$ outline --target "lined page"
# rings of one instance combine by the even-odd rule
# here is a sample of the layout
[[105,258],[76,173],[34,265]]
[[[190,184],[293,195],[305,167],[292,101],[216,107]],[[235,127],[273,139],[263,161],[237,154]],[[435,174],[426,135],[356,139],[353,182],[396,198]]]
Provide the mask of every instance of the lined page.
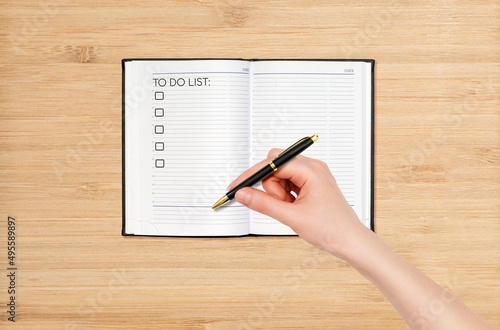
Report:
[[[255,163],[264,159],[271,148],[276,147],[284,149],[302,137],[318,134],[320,139],[302,154],[305,156],[320,159],[327,163],[346,199],[360,217],[364,217],[363,179],[366,175],[365,149],[362,128],[362,110],[366,106],[363,79],[363,62],[299,61],[258,61],[251,64],[251,86],[252,90],[251,113],[251,162]],[[251,232],[258,234],[293,234],[292,230],[271,218],[252,211],[251,216]]]
[[136,80],[139,87],[144,84],[145,97],[133,111],[139,112],[133,127],[142,130],[137,139],[131,142],[140,150],[135,153],[137,166],[135,175],[140,177],[140,187],[133,187],[140,195],[140,218],[136,218],[132,227],[135,234],[153,235],[216,236],[249,234],[249,212],[244,206],[234,202],[213,211],[210,206],[226,191],[227,184],[248,168],[249,152],[249,82],[248,63],[244,61],[202,61],[142,61],[132,62],[136,67]]

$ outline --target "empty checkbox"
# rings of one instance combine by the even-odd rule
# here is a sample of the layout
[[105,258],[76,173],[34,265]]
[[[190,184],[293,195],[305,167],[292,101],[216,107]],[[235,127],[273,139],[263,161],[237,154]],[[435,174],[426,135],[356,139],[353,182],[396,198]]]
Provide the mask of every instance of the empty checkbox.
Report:
[[164,149],[164,143],[162,142],[156,142],[155,145],[155,151],[163,151]]
[[155,117],[163,117],[164,115],[164,109],[162,108],[156,108],[155,111]]
[[164,100],[164,92],[155,92],[155,100]]
[[165,164],[165,163],[164,159],[156,159],[155,162],[155,167],[158,168],[164,168]]
[[164,126],[162,125],[155,125],[155,133],[158,134],[163,134],[164,132]]

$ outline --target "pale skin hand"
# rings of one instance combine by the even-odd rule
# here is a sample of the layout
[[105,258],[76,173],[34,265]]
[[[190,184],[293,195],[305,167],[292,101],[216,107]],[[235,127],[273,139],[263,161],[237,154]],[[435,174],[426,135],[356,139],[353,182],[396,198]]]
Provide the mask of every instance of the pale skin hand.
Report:
[[[328,167],[324,162],[302,156],[298,156],[261,182],[266,192],[252,188],[243,188],[236,193],[236,200],[251,209],[270,216],[290,227],[301,237],[308,242],[348,262],[370,281],[382,292],[412,329],[494,329],[487,322],[452,295],[446,291],[390,248],[360,222],[357,216],[342,194]],[[229,186],[229,190],[271,161],[282,150],[273,148],[269,153],[267,159],[255,165],[246,171]],[[290,192],[296,192],[296,199]]]

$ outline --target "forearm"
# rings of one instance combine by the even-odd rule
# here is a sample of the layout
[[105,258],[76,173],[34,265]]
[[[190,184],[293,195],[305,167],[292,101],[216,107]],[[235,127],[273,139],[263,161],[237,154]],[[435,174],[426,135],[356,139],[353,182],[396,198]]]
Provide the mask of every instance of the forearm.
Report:
[[[275,172],[262,183],[266,192],[249,187],[239,190],[235,197],[237,201],[251,209],[276,219],[290,227],[301,237],[308,242],[333,254],[347,261],[376,286],[386,296],[410,327],[430,329],[491,328],[485,321],[387,246],[372,232],[361,223],[353,209],[349,205],[338,186],[327,165],[323,162],[302,156],[298,156]],[[274,149],[268,153],[268,158],[245,172],[229,186],[234,186],[276,157],[282,150]],[[295,198],[290,192],[296,192]]]
[[473,329],[492,328],[490,325],[452,295],[446,291],[390,248],[372,232],[364,227],[359,227],[356,239],[348,249],[344,249],[340,257],[347,261],[378,288],[382,292],[412,329]]

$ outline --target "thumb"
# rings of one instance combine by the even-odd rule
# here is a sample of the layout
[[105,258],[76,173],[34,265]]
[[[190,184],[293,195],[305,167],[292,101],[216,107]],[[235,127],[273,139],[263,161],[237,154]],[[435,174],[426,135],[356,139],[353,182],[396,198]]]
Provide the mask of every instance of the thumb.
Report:
[[292,221],[293,211],[293,207],[292,203],[286,202],[275,198],[261,190],[248,187],[246,187],[241,189],[236,193],[235,198],[238,202],[255,211],[269,216],[289,226]]

